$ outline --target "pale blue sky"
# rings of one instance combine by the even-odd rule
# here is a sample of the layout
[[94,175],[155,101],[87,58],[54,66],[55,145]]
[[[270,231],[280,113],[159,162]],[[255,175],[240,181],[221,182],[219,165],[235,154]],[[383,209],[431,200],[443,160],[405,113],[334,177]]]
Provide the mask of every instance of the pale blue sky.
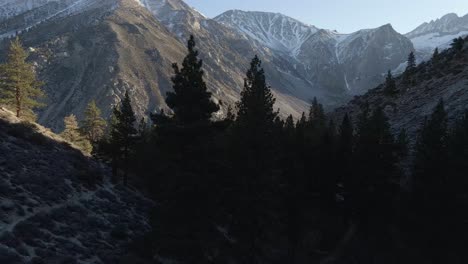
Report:
[[406,33],[412,30],[421,24],[440,17],[448,13],[457,13],[460,17],[468,13],[468,0],[184,0],[190,5],[202,13],[209,17],[213,17],[227,10],[233,9],[237,9],[249,11],[260,11],[279,12],[300,20],[303,22],[314,25],[320,28],[331,29],[335,29],[343,33],[348,33],[365,28],[374,28],[389,23],[393,25],[395,29],[401,33]]

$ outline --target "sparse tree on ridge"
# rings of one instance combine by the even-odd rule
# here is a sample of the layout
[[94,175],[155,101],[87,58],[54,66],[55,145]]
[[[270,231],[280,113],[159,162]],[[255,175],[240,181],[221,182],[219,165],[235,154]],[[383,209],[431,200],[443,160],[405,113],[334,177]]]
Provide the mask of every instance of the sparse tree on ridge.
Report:
[[64,121],[65,127],[64,131],[60,134],[62,138],[72,143],[82,150],[87,153],[91,153],[92,151],[92,146],[90,142],[81,132],[75,115],[72,114],[64,118]]
[[437,62],[439,59],[440,54],[439,53],[439,49],[436,47],[434,50],[432,57],[433,62]]
[[96,103],[93,99],[88,105],[85,112],[85,117],[82,123],[81,128],[83,132],[92,143],[98,142],[104,135],[107,124],[105,120],[101,117],[101,110],[97,107]]
[[416,60],[414,52],[411,52],[408,56],[406,71],[406,72],[411,73],[413,72],[416,67]]
[[35,118],[34,109],[44,105],[37,101],[37,100],[44,97],[44,92],[39,88],[42,86],[42,82],[38,81],[32,64],[27,62],[28,55],[19,38],[18,37],[11,42],[6,64],[0,65],[0,102],[15,110],[17,117],[26,117],[34,120]]

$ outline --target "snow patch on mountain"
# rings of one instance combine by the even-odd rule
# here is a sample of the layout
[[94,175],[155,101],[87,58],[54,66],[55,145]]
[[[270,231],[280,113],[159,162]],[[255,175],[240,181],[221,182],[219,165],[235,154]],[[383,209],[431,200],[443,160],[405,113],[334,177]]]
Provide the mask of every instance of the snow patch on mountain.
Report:
[[285,52],[295,57],[299,52],[300,48],[307,39],[318,31],[319,29],[313,26],[305,24],[299,21],[281,14],[264,12],[249,12],[237,10],[232,10],[226,12],[215,18],[216,21],[223,24],[237,29],[266,46],[272,49]]
[[450,45],[455,38],[462,37],[468,35],[468,30],[463,31],[453,34],[446,34],[446,35],[438,33],[431,33],[424,35],[419,36],[412,39],[411,40],[415,46],[416,50],[423,51],[431,52],[436,48],[442,49],[446,49],[450,47]]
[[412,31],[406,34],[406,37],[410,38],[414,45],[416,50],[422,54],[430,55],[435,48],[444,49],[449,48],[451,43],[454,38],[462,37],[468,35],[468,14],[460,18],[457,14],[451,13],[439,19],[424,23]]

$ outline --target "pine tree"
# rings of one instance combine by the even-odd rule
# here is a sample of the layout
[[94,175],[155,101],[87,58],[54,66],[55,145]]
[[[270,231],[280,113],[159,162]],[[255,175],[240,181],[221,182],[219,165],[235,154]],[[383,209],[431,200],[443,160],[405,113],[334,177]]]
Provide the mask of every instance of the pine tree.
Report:
[[456,223],[455,221],[447,222],[447,219],[452,219],[451,210],[455,204],[454,195],[456,189],[452,189],[450,185],[449,162],[448,118],[445,109],[443,100],[440,100],[430,117],[425,119],[416,141],[412,175],[413,187],[413,210],[418,217],[416,220],[414,229],[421,232],[417,235],[421,237],[422,245],[430,249],[439,248],[442,250],[432,251],[428,251],[435,263],[443,263],[447,257],[445,253],[450,248],[449,243],[453,240],[454,236],[449,231],[450,227]]
[[397,139],[398,151],[398,155],[399,153],[400,157],[404,157],[407,156],[409,151],[408,147],[409,143],[409,139],[407,134],[406,129],[401,129],[399,134],[398,135]]
[[209,121],[213,114],[219,110],[219,106],[211,100],[212,94],[207,91],[206,84],[203,79],[203,75],[204,73],[202,69],[203,64],[202,60],[198,59],[198,52],[195,48],[196,44],[193,35],[191,35],[187,46],[188,50],[188,54],[183,61],[181,70],[177,64],[173,64],[173,67],[175,74],[172,79],[174,92],[167,92],[166,104],[174,111],[174,117],[176,121],[183,124],[187,124],[199,122],[205,122]]
[[432,195],[441,187],[444,181],[443,178],[445,171],[447,160],[447,145],[448,119],[443,100],[440,100],[430,118],[425,120],[423,124],[417,140],[415,150],[416,149],[413,172],[413,177],[415,192],[419,193],[420,197],[426,197],[427,199],[434,198]]
[[256,55],[251,63],[244,82],[244,88],[241,93],[241,98],[237,105],[238,112],[237,117],[233,125],[232,142],[233,156],[234,165],[237,169],[239,192],[242,199],[238,203],[242,211],[242,218],[240,221],[245,229],[251,235],[245,238],[248,242],[245,254],[249,260],[247,262],[254,263],[259,249],[259,240],[261,235],[264,231],[261,224],[262,220],[261,213],[263,208],[267,206],[262,198],[266,196],[271,187],[272,182],[269,179],[273,170],[274,158],[275,138],[277,125],[275,123],[278,113],[273,110],[275,99],[270,88],[266,83],[265,74],[260,60]]
[[354,130],[351,119],[350,118],[348,114],[346,114],[343,119],[339,129],[339,144],[340,148],[339,153],[341,153],[345,155],[346,156],[351,156],[352,152],[353,152],[354,138]]
[[138,131],[135,127],[136,118],[131,105],[131,100],[127,91],[123,100],[121,103],[120,108],[114,107],[113,114],[115,118],[115,122],[111,124],[110,143],[114,146],[112,150],[116,151],[116,158],[124,164],[120,165],[123,167],[124,173],[123,177],[124,185],[127,187],[128,183],[129,163],[132,149],[134,142],[135,137]]
[[468,187],[468,166],[468,110],[466,110],[462,117],[456,121],[449,134],[448,142],[449,158],[449,164],[448,169],[450,177],[450,189],[456,193],[458,200],[462,200],[463,206],[467,206],[468,202],[464,197],[466,195],[466,191]]
[[415,52],[411,52],[408,57],[406,71],[407,73],[411,73],[415,70],[416,66],[416,59],[414,53]]
[[42,82],[38,81],[32,64],[26,61],[28,56],[18,36],[10,45],[7,61],[8,62],[0,67],[0,102],[5,104],[9,107],[15,109],[17,118],[25,116],[31,119],[35,119],[34,109],[44,105],[40,103],[37,100],[43,97],[45,93],[39,88],[42,86]]
[[453,42],[451,43],[451,47],[457,52],[461,51],[463,49],[464,43],[465,42],[463,38],[461,37],[453,39]]
[[385,84],[384,93],[388,95],[394,95],[396,92],[396,84],[392,74],[390,70],[389,70],[387,75]]
[[436,47],[433,53],[432,57],[432,61],[434,62],[438,62],[440,56],[439,51],[440,50]]
[[107,124],[105,120],[101,116],[101,110],[97,107],[96,103],[93,99],[88,105],[85,111],[85,117],[82,123],[81,129],[90,142],[94,143],[98,142],[104,135]]
[[369,217],[384,216],[391,212],[391,207],[393,196],[395,193],[399,179],[397,163],[399,162],[398,157],[398,149],[394,138],[390,130],[388,119],[385,115],[382,108],[378,107],[371,114],[368,105],[365,105],[359,118],[354,164],[356,170],[351,181],[348,185],[352,195],[352,201],[354,209],[362,217],[361,220],[369,220]]
[[262,129],[261,133],[267,133],[266,129],[268,129],[273,123],[278,114],[272,110],[276,100],[270,88],[266,83],[265,73],[262,68],[262,64],[259,58],[255,56],[250,65],[250,69],[247,72],[247,76],[244,81],[244,88],[241,94],[241,99],[237,104],[238,112],[236,121],[240,126],[252,128],[257,130]]
[[92,151],[92,146],[90,142],[81,132],[79,128],[77,120],[75,115],[72,114],[64,118],[64,121],[65,127],[64,131],[60,134],[62,138],[72,143],[82,150],[87,153],[91,153]]

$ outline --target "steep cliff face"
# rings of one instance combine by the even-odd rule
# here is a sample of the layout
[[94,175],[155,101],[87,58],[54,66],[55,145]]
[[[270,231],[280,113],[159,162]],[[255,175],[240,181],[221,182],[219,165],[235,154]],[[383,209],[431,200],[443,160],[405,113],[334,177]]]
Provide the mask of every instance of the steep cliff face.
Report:
[[31,263],[117,263],[128,254],[128,246],[132,238],[139,237],[148,231],[148,212],[153,204],[137,192],[110,183],[108,169],[93,161],[49,131],[39,125],[21,122],[10,112],[0,107],[0,263],[18,264]]

